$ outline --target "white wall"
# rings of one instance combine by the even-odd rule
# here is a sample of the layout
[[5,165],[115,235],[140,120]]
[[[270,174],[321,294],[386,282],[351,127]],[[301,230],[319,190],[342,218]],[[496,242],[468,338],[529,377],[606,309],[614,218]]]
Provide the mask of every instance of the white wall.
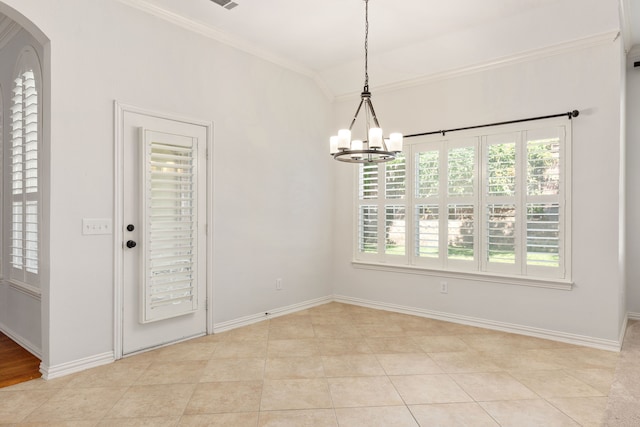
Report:
[[[42,352],[41,303],[41,296],[12,286],[5,282],[0,282],[0,329],[5,333],[35,354],[40,356]],[[5,146],[9,144],[11,136],[11,114],[10,110],[12,103],[14,73],[19,56],[25,47],[30,46],[34,48],[39,58],[43,58],[44,54],[42,47],[37,40],[22,28],[0,51],[0,85],[2,89],[3,123],[2,136]],[[10,218],[11,212],[11,206],[3,206],[2,218]],[[3,270],[8,272],[8,256],[3,256]],[[3,241],[10,238],[8,229],[5,229],[3,237]],[[4,187],[3,194],[8,187]],[[5,182],[5,186],[11,183]]]
[[640,196],[639,192],[640,184],[640,134],[640,67],[634,67],[633,63],[640,60],[640,46],[636,46],[628,55],[627,66],[627,148],[627,194],[628,198],[627,211],[627,310],[637,316],[640,315],[640,238]]
[[[559,113],[577,109],[582,113],[573,123],[573,269],[574,289],[566,291],[493,283],[448,279],[449,294],[439,294],[439,277],[356,269],[351,265],[352,253],[353,165],[335,164],[336,194],[335,294],[457,316],[551,331],[558,334],[587,337],[606,345],[619,339],[621,311],[618,294],[624,283],[618,267],[619,243],[620,134],[621,112],[620,101],[621,81],[619,41],[613,42],[613,36],[608,39],[546,57],[537,57],[481,71],[458,74],[416,86],[392,91],[377,91],[372,85],[373,99],[383,128],[402,131],[408,134]],[[340,101],[336,106],[336,128],[347,125],[358,100],[354,98]]]
[[[113,245],[111,236],[81,236],[81,218],[113,217],[113,101],[199,119],[214,121],[214,185],[213,316],[216,323],[330,295],[331,214],[332,210],[331,179],[323,136],[329,134],[330,104],[312,80],[126,6],[116,1],[62,0],[50,3],[38,0],[7,0],[3,1],[33,21],[51,39],[51,241],[48,328],[49,347],[45,363],[51,367],[113,351]],[[275,278],[283,277],[284,291],[275,291]]]
[[[146,108],[214,121],[214,321],[218,323],[336,293],[342,295],[609,340],[618,340],[620,310],[618,295],[622,280],[618,267],[620,96],[620,42],[610,42],[552,56],[384,93],[371,86],[381,123],[410,133],[580,109],[581,115],[574,123],[573,261],[575,289],[564,291],[448,279],[450,291],[446,296],[438,293],[439,278],[355,269],[351,266],[353,169],[328,158],[325,137],[352,115],[357,99],[337,102],[333,121],[331,107],[312,80],[125,6],[115,1],[57,0],[1,0],[28,18],[50,39],[51,107],[50,237],[50,281],[43,295],[45,364],[51,367],[113,351],[113,244],[111,236],[81,236],[81,218],[113,217],[113,100]],[[274,278],[283,277],[285,290],[275,291]]]

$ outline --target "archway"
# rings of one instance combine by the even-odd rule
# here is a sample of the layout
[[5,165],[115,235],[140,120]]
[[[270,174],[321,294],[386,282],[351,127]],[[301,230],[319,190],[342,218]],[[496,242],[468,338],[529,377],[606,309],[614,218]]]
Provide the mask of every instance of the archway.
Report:
[[[50,129],[50,41],[39,27],[19,11],[3,2],[0,2],[0,82],[3,108],[0,120],[3,124],[0,138],[3,147],[0,151],[3,166],[1,180],[3,187],[0,214],[2,242],[0,246],[1,259],[0,304],[0,330],[42,361],[41,368],[48,365],[49,353],[49,236],[48,220],[50,211],[48,202],[50,169],[49,165]],[[16,223],[15,204],[7,198],[11,194],[12,172],[16,169],[7,167],[9,160],[15,162],[15,147],[17,136],[15,129],[16,81],[15,77],[16,65],[26,50],[32,52],[38,80],[36,108],[37,126],[37,167],[38,193],[36,229],[37,233],[36,245],[37,249],[38,279],[36,286],[24,280],[17,280],[11,276],[10,271],[15,266],[9,262],[15,249],[12,225]],[[19,212],[23,217],[27,218],[27,212]]]

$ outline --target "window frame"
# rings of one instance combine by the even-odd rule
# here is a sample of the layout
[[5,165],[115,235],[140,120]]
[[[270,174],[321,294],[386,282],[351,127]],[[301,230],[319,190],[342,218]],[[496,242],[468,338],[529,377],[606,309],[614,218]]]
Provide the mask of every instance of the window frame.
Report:
[[6,205],[5,199],[6,189],[4,185],[6,181],[4,174],[6,168],[5,163],[5,145],[7,138],[5,136],[5,120],[4,97],[4,91],[3,82],[0,82],[0,184],[2,191],[2,197],[0,197],[0,223],[2,226],[0,229],[0,236],[2,237],[0,240],[0,280],[5,280],[5,272],[7,269],[5,265],[6,253],[5,243],[8,237],[5,233],[5,224],[4,220],[6,217],[4,209]]
[[[360,254],[359,249],[359,206],[364,202],[380,205],[380,199],[360,200],[360,167],[355,170],[353,254],[352,265],[357,268],[361,268],[503,283],[570,290],[572,286],[571,257],[571,163],[572,121],[565,118],[548,119],[462,131],[444,135],[434,135],[415,137],[405,141],[406,171],[406,230],[406,259],[399,259],[388,256],[379,250],[377,254]],[[526,238],[527,203],[536,200],[549,200],[543,196],[533,197],[527,195],[527,135],[543,132],[557,128],[560,137],[559,150],[560,161],[559,168],[560,190],[556,198],[559,208],[559,266],[550,268],[527,265]],[[475,256],[473,262],[448,259],[446,235],[442,227],[447,227],[448,206],[447,197],[454,203],[462,203],[466,199],[449,197],[446,190],[448,183],[447,163],[448,147],[458,146],[475,139],[474,166],[474,252]],[[488,260],[487,234],[489,220],[487,216],[488,206],[506,204],[510,201],[515,203],[515,263],[502,265]],[[492,197],[486,195],[488,172],[487,153],[490,145],[502,144],[509,139],[508,135],[515,135],[516,168],[515,183],[515,195]],[[416,226],[418,219],[416,210],[428,200],[433,200],[438,207],[439,241],[437,258],[417,257],[416,252],[418,233]],[[438,183],[439,189],[436,197],[418,198],[416,192],[416,155],[430,151],[437,151],[439,159]],[[382,165],[378,171],[384,170]]]
[[[12,119],[10,125],[11,129],[5,125],[5,130],[3,134],[6,138],[2,148],[2,174],[4,194],[2,201],[4,217],[2,253],[3,257],[2,268],[3,274],[2,278],[10,283],[31,293],[39,295],[40,291],[42,260],[42,192],[41,173],[42,169],[43,109],[42,73],[40,60],[34,46],[27,45],[21,51],[16,62],[11,82],[10,99],[13,100],[16,80],[22,77],[28,71],[32,72],[35,86],[36,104],[36,167],[37,175],[36,190],[29,193],[23,192],[20,196],[14,195],[12,187],[13,183],[11,163],[12,159],[13,137]],[[25,261],[22,269],[14,268],[11,261],[12,254],[13,230],[13,204],[17,201],[23,201],[22,221],[24,226],[27,213],[24,208],[27,201],[36,202],[37,229],[36,233],[37,251],[36,260],[37,264],[35,273],[27,270]],[[26,238],[23,233],[22,239],[23,243],[23,262],[26,258],[24,244]],[[12,116],[14,104],[12,101],[8,110]],[[22,143],[23,151],[26,145],[24,139]],[[27,170],[23,168],[22,173]],[[23,174],[23,184],[25,179]]]

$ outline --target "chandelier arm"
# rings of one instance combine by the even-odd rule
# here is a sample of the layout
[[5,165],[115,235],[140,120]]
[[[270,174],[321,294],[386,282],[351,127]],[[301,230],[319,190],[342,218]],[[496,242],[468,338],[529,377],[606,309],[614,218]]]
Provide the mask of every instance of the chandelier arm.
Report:
[[371,112],[371,114],[373,118],[374,123],[379,129],[381,126],[379,124],[371,99],[370,98],[366,101],[368,105]]
[[358,106],[355,114],[351,123],[349,127],[350,132],[351,131],[355,123],[360,112],[362,106],[365,100],[363,99],[365,98],[361,98],[360,102]]

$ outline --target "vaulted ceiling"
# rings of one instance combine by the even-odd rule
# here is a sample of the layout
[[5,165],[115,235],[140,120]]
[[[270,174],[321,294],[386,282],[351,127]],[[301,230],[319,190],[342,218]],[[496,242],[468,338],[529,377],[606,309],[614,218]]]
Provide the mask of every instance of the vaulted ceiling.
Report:
[[[621,28],[620,13],[621,4],[628,23],[635,23],[638,31],[628,31],[629,45],[633,36],[640,40],[640,6],[634,0],[512,0],[369,0],[369,70],[371,87],[387,85],[448,71],[499,60],[524,53],[598,36],[614,38]],[[334,95],[358,92],[364,81],[364,0],[233,0],[238,6],[228,10],[211,0],[120,0],[126,3],[176,16],[203,28],[209,28],[222,38],[244,48],[283,62],[313,75]]]
[[[620,30],[627,49],[640,44],[640,3],[636,0],[369,0],[369,75],[372,88],[396,84],[441,73],[499,61],[526,53],[549,48],[566,46],[591,38],[616,38]],[[313,77],[332,96],[360,92],[364,81],[364,21],[365,1],[359,0],[118,0],[135,7]],[[11,21],[0,18],[0,42],[4,30]],[[229,9],[219,6],[228,1],[238,5]]]

